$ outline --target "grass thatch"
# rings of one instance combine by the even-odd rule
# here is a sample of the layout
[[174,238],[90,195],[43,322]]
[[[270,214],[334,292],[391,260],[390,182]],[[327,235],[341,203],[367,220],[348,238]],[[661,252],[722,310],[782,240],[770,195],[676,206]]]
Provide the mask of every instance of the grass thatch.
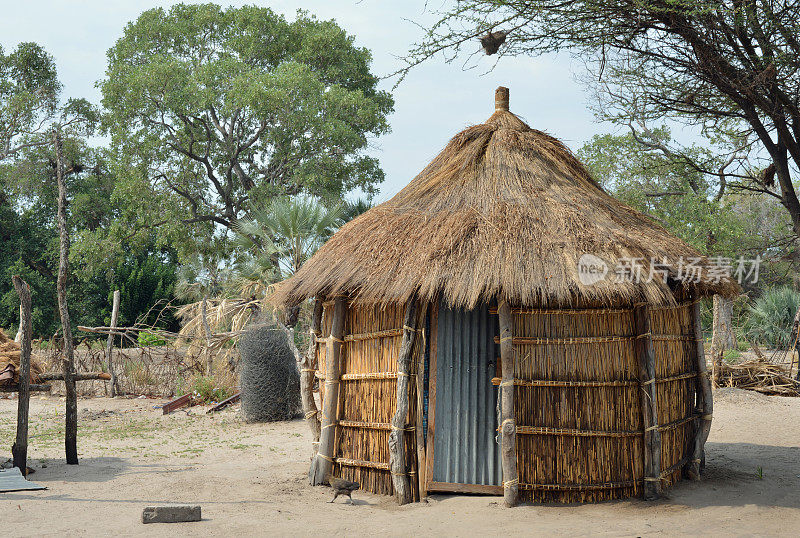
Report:
[[[342,227],[293,277],[278,286],[272,302],[293,305],[309,297],[345,293],[364,303],[406,302],[415,292],[424,302],[441,294],[450,305],[468,308],[500,296],[517,305],[570,305],[581,299],[610,304],[634,301],[667,304],[675,302],[668,285],[657,278],[650,283],[614,282],[606,280],[587,287],[580,282],[576,267],[580,256],[588,252],[605,260],[613,270],[622,258],[642,258],[646,275],[650,259],[665,260],[674,277],[681,258],[700,257],[699,253],[648,217],[612,198],[592,179],[585,168],[561,142],[543,132],[533,129],[507,110],[497,110],[485,124],[473,126],[456,135],[445,148],[403,191]],[[686,285],[699,295],[717,293],[729,296],[737,294],[739,285],[728,279],[715,283],[704,275],[704,281]]]
[[[11,366],[13,378],[4,381],[5,384],[12,385],[16,385],[19,381],[21,353],[21,345],[10,338],[0,327],[0,372]],[[38,376],[45,372],[40,363],[33,357],[30,358],[30,373],[29,378],[32,383],[38,383]]]

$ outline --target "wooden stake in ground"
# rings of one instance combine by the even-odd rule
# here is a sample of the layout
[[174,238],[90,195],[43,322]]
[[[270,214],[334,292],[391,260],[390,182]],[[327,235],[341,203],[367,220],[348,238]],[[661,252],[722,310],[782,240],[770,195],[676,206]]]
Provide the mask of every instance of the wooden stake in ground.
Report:
[[211,349],[211,331],[207,317],[207,298],[204,296],[201,306],[201,317],[205,343],[204,351],[206,368],[206,375],[209,376],[213,374],[213,357]]
[[[300,385],[301,393],[301,399],[305,418],[312,433],[313,447],[316,447],[319,441],[321,428],[319,414],[313,394],[313,388],[317,364],[316,357],[317,346],[321,336],[321,327],[323,308],[323,302],[319,298],[315,300],[310,333],[310,343],[306,354],[301,359]],[[312,457],[316,454],[316,450],[312,451]]]
[[404,439],[409,407],[409,382],[410,368],[416,332],[417,304],[416,298],[412,298],[407,304],[405,310],[402,341],[397,361],[397,380],[396,409],[391,421],[391,430],[388,441],[390,457],[389,461],[395,495],[398,504],[403,505],[412,501],[412,492],[406,468]]
[[341,348],[344,342],[343,338],[347,301],[346,297],[337,297],[334,302],[334,308],[330,335],[327,340],[325,389],[319,449],[312,463],[312,467],[309,473],[309,480],[311,485],[324,485],[327,476],[331,473],[333,466],[334,437],[336,424],[337,405],[339,400],[339,387]]
[[503,477],[504,499],[505,505],[509,507],[516,506],[518,500],[519,480],[516,453],[516,427],[514,403],[515,355],[513,341],[513,321],[510,305],[503,299],[498,305],[502,381],[500,385],[501,417],[500,431],[501,435],[501,450]]
[[21,301],[21,311],[20,330],[22,334],[21,341],[20,368],[18,394],[18,404],[16,438],[12,447],[13,465],[19,469],[23,476],[27,475],[28,426],[30,391],[30,366],[31,354],[32,320],[31,314],[32,310],[29,285],[16,275],[11,279]]
[[695,434],[691,458],[686,468],[687,475],[693,480],[700,480],[701,465],[704,455],[704,446],[710,431],[713,414],[713,397],[711,383],[708,374],[703,342],[703,336],[700,313],[700,305],[699,301],[695,303],[693,310],[694,334],[696,344],[697,366],[697,378],[698,382],[697,395],[698,407],[701,414]]
[[[118,382],[113,362],[113,347],[114,337],[113,333],[109,333],[107,338],[106,349],[107,364],[111,378],[111,396],[112,398],[119,394]],[[120,290],[115,290],[113,294],[111,322],[110,327],[114,330],[117,326],[120,303]]]
[[65,424],[65,448],[67,464],[78,464],[77,447],[77,394],[75,381],[74,350],[67,299],[68,260],[70,244],[67,225],[66,212],[67,199],[63,165],[63,151],[60,131],[56,128],[53,133],[53,139],[56,158],[56,177],[58,185],[58,225],[60,238],[59,267],[57,282],[57,294],[64,341],[63,350],[63,365],[66,401]]
[[634,306],[634,317],[636,340],[635,346],[639,367],[639,374],[641,389],[640,398],[644,432],[644,499],[649,500],[658,499],[661,493],[660,475],[661,471],[661,436],[658,427],[656,392],[655,385],[655,362],[647,305],[639,304]]

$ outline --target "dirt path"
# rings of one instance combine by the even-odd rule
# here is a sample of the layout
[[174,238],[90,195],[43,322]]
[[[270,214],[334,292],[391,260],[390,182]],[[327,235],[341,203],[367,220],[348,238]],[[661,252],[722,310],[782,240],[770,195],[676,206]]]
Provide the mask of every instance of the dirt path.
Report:
[[[428,534],[473,535],[483,533],[603,535],[798,535],[800,524],[800,399],[769,397],[733,389],[723,389],[716,392],[714,424],[708,445],[707,479],[700,483],[683,482],[669,491],[669,498],[651,504],[636,500],[577,506],[537,505],[505,510],[500,498],[479,496],[434,496],[429,503],[398,507],[389,498],[356,491],[357,506],[325,503],[331,498],[328,488],[313,488],[305,484],[310,439],[304,422],[251,425],[240,423],[234,410],[207,417],[201,407],[164,417],[154,406],[164,400],[113,400],[102,398],[79,401],[79,467],[63,464],[63,401],[57,398],[31,399],[32,433],[29,455],[36,473],[30,478],[50,488],[45,491],[0,494],[2,535],[36,535],[261,536],[273,534]],[[142,507],[159,502],[201,503],[204,520],[198,523],[147,526],[140,524]],[[16,400],[0,400],[0,446],[11,447],[14,427]]]

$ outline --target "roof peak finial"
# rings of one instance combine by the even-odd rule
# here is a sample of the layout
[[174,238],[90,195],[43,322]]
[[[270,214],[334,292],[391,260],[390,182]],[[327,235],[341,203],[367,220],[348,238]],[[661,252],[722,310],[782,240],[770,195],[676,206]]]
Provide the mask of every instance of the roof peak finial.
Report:
[[496,110],[500,110],[509,111],[509,88],[501,86],[496,89],[495,96],[495,106]]

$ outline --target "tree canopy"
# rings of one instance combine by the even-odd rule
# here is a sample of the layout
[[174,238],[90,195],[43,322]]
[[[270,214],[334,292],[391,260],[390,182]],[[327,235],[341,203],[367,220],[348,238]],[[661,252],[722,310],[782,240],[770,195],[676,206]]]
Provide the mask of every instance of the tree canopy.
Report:
[[124,185],[119,192],[159,201],[153,207],[162,217],[148,222],[208,223],[230,230],[252,204],[265,206],[274,196],[304,193],[336,200],[354,188],[371,194],[384,177],[376,159],[365,154],[370,138],[389,132],[386,116],[393,110],[392,96],[376,89],[378,79],[370,73],[371,55],[333,21],[321,21],[302,11],[292,23],[265,7],[221,8],[215,4],[177,5],[168,10],[150,9],[126,27],[123,36],[108,53],[109,63],[106,77],[101,83],[107,123]]
[[[793,181],[800,164],[800,3],[790,0],[538,0],[519,2],[503,0],[460,0],[445,12],[407,59],[410,67],[442,51],[454,58],[463,46],[494,28],[508,33],[499,53],[509,55],[533,55],[568,49],[584,58],[594,74],[592,85],[598,89],[598,116],[629,127],[642,144],[657,148],[670,157],[735,188],[774,197],[788,211],[795,234],[800,234],[800,206]],[[690,149],[674,144],[670,148],[650,138],[651,123],[668,120],[695,126],[720,159],[697,159]]]

